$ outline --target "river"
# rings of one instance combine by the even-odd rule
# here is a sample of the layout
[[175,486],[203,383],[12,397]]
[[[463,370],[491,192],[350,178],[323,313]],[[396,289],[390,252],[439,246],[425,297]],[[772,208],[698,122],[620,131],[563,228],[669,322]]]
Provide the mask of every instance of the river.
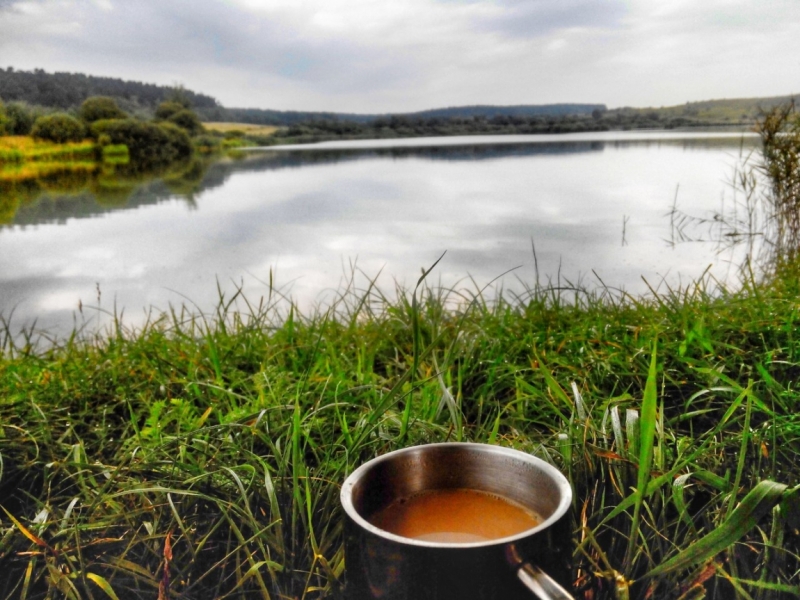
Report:
[[[20,206],[10,221],[0,227],[0,317],[15,330],[33,326],[62,337],[77,324],[102,325],[116,312],[132,327],[162,310],[183,305],[198,313],[214,310],[221,292],[228,298],[239,287],[251,302],[278,292],[307,310],[330,303],[353,280],[355,290],[364,290],[371,279],[389,296],[397,286],[413,287],[421,271],[445,255],[428,277],[431,284],[473,292],[489,284],[486,295],[523,295],[539,282],[563,287],[610,288],[636,294],[690,283],[707,271],[720,281],[736,285],[738,251],[720,253],[712,243],[676,241],[674,208],[713,222],[713,215],[732,202],[731,181],[743,155],[756,148],[756,136],[718,133],[614,132],[550,136],[493,136],[327,143],[311,146],[258,149],[204,166],[191,185],[178,185],[168,179],[146,181],[113,203],[94,196],[91,187],[49,191]],[[694,228],[692,237],[704,237],[702,228]]]

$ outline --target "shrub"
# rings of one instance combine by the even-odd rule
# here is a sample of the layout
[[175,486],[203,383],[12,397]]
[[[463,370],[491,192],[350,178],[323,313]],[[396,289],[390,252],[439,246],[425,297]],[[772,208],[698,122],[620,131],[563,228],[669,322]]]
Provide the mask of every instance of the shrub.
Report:
[[202,133],[204,129],[202,124],[196,114],[192,111],[184,109],[171,115],[167,120],[169,123],[173,123],[175,125],[186,131],[189,135],[193,136]]
[[192,155],[194,149],[190,138],[186,131],[172,123],[169,122],[156,125],[166,134],[173,149],[176,154],[176,158],[185,158]]
[[115,145],[123,144],[128,147],[131,160],[138,163],[150,164],[157,163],[164,163],[191,155],[192,151],[191,141],[186,132],[174,125],[168,123],[158,124],[140,121],[133,119],[123,119],[121,120],[103,120],[95,122],[92,126],[92,132],[96,137],[105,136],[104,139]]
[[0,136],[1,136],[6,134],[7,124],[8,119],[7,118],[4,106],[0,99]]
[[164,120],[168,119],[173,115],[187,109],[181,104],[174,102],[167,101],[160,103],[155,112],[155,117],[160,120]]
[[36,139],[45,140],[60,143],[83,140],[86,134],[86,130],[83,124],[77,119],[65,113],[56,113],[40,117],[35,121],[30,134]]
[[123,119],[127,118],[127,114],[120,109],[113,98],[102,96],[94,96],[85,100],[82,104],[79,111],[80,118],[88,123],[92,123],[99,120],[114,119]]
[[218,150],[221,144],[221,140],[217,137],[210,135],[202,135],[194,138],[194,144],[197,149],[202,152],[209,153]]
[[26,135],[30,134],[35,120],[34,113],[23,104],[15,102],[6,106],[5,111],[7,120],[5,126],[7,135]]
[[251,142],[241,138],[230,138],[222,141],[222,147],[226,149],[231,149],[240,148],[245,146],[250,145]]

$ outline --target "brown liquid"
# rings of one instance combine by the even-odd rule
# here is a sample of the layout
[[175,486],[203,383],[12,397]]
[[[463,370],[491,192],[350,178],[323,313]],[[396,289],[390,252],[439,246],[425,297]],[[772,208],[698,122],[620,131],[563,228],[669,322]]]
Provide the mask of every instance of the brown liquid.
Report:
[[473,489],[457,488],[424,491],[414,495],[396,500],[370,517],[369,521],[378,528],[400,536],[428,541],[447,543],[464,543],[479,542],[511,536],[536,526],[541,522],[541,518],[531,511],[505,498]]

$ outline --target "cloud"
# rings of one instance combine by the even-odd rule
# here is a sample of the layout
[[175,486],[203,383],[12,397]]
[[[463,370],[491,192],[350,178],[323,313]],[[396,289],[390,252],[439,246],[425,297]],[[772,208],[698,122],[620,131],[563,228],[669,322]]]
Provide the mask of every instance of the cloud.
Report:
[[286,109],[373,112],[409,111],[445,105],[487,103],[604,102],[612,106],[673,104],[712,97],[772,95],[792,92],[786,86],[797,69],[800,34],[800,4],[792,0],[672,0],[668,4],[641,0],[599,2],[591,0],[139,0],[0,0],[0,53],[7,67],[77,71],[165,84],[179,83],[214,96],[226,105]]
[[550,2],[517,0],[508,3],[504,10],[481,25],[482,27],[504,35],[513,35],[528,39],[533,37],[551,34],[555,32],[580,28],[589,29],[604,29],[618,26],[626,11],[624,2],[617,0],[602,3],[594,0],[563,0],[559,2]]

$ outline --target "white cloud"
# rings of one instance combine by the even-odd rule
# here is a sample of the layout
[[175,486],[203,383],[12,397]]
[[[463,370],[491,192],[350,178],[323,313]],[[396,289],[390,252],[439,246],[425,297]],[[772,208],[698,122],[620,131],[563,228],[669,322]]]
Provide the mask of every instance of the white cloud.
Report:
[[138,0],[134,3],[105,0],[0,0],[0,66],[76,71],[168,84],[176,82],[218,98],[225,105],[287,109],[392,112],[468,103],[540,103],[562,101],[603,101],[611,106],[672,104],[715,97],[773,95],[793,92],[800,61],[800,3],[792,0],[673,0],[669,2],[570,0]]

